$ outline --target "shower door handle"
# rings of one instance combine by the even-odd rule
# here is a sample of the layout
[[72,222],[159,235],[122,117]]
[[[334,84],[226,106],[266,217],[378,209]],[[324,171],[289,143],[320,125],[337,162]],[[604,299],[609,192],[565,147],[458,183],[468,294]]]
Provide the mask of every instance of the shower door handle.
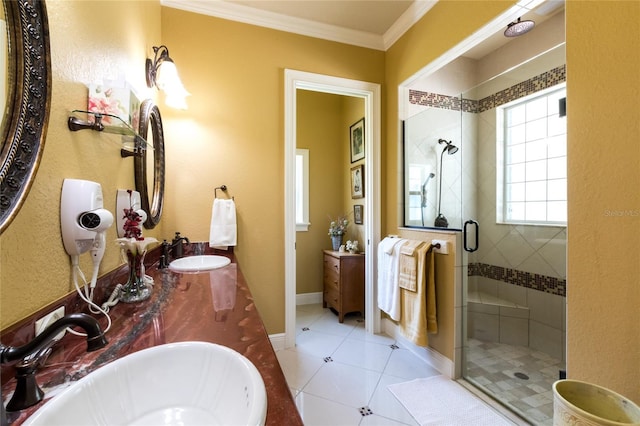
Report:
[[[474,220],[467,220],[464,224],[463,231],[464,249],[468,252],[474,252],[478,250],[479,244],[479,223]],[[469,246],[468,242],[468,238],[470,233],[468,230],[469,225],[474,225],[475,243],[474,247]]]

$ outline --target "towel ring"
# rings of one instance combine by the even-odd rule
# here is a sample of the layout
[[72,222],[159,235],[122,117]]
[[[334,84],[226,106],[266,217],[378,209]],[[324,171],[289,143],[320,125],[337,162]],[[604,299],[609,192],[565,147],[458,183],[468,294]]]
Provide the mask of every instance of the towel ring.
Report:
[[[223,192],[226,193],[227,191],[227,186],[223,184],[223,185],[220,186],[215,188],[214,191],[214,197],[217,198],[218,198],[217,194],[217,190],[219,189]],[[231,199],[234,200],[235,200],[235,197],[232,196]]]

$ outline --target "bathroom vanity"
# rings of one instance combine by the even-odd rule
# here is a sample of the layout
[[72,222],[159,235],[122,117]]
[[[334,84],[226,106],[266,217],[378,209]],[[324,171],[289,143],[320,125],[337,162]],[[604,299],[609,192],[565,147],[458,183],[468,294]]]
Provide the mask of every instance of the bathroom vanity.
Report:
[[[114,324],[106,334],[109,344],[100,351],[87,353],[85,338],[68,334],[55,345],[52,353],[36,374],[39,385],[45,392],[45,400],[34,406],[20,412],[8,413],[9,422],[15,425],[21,424],[59,390],[110,362],[143,349],[172,342],[198,341],[217,343],[233,349],[248,358],[260,372],[267,391],[267,425],[302,425],[302,421],[246,282],[232,253],[216,252],[230,257],[231,263],[223,268],[199,273],[179,273],[166,269],[158,270],[159,250],[155,249],[147,255],[147,274],[154,278],[154,289],[151,298],[142,302],[129,304],[119,303],[109,311]],[[61,305],[65,305],[67,313],[85,311],[85,305],[79,302],[74,293],[2,332],[2,343],[16,347],[33,339],[33,322],[43,314]],[[126,282],[126,265],[100,279],[97,288],[102,290],[95,299],[101,301],[112,291],[116,284]],[[2,397],[5,403],[15,388],[14,369],[9,365],[2,365]],[[107,325],[106,317],[95,315],[104,329]],[[184,252],[190,255],[190,245]]]

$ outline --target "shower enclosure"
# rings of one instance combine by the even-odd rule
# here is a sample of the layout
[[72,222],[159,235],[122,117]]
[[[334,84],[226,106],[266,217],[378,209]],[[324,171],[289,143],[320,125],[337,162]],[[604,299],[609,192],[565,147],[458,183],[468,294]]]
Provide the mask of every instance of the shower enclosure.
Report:
[[[432,75],[431,88],[410,91],[410,116],[404,123],[405,206],[404,213],[405,226],[438,228],[438,213],[448,218],[448,229],[462,232],[465,249],[463,263],[462,377],[533,424],[551,425],[553,413],[551,385],[565,368],[566,208],[566,141],[564,44],[488,81],[456,95],[437,94],[438,74]],[[441,74],[455,73],[459,62],[454,60]],[[443,155],[451,144],[459,149],[451,155]]]

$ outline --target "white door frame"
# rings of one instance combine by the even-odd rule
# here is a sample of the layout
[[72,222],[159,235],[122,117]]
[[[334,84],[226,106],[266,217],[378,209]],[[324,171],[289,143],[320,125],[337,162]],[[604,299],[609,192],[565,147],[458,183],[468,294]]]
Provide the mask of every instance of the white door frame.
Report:
[[296,235],[295,208],[295,164],[296,142],[296,89],[304,89],[312,91],[362,98],[365,102],[365,133],[366,137],[365,152],[366,163],[364,180],[366,197],[364,215],[366,263],[365,261],[365,325],[367,333],[376,333],[380,331],[380,312],[377,306],[376,271],[377,257],[374,251],[380,240],[380,146],[381,103],[380,85],[361,81],[293,70],[285,69],[285,138],[284,142],[285,184],[285,347],[295,347],[296,289],[296,255],[295,251]]

